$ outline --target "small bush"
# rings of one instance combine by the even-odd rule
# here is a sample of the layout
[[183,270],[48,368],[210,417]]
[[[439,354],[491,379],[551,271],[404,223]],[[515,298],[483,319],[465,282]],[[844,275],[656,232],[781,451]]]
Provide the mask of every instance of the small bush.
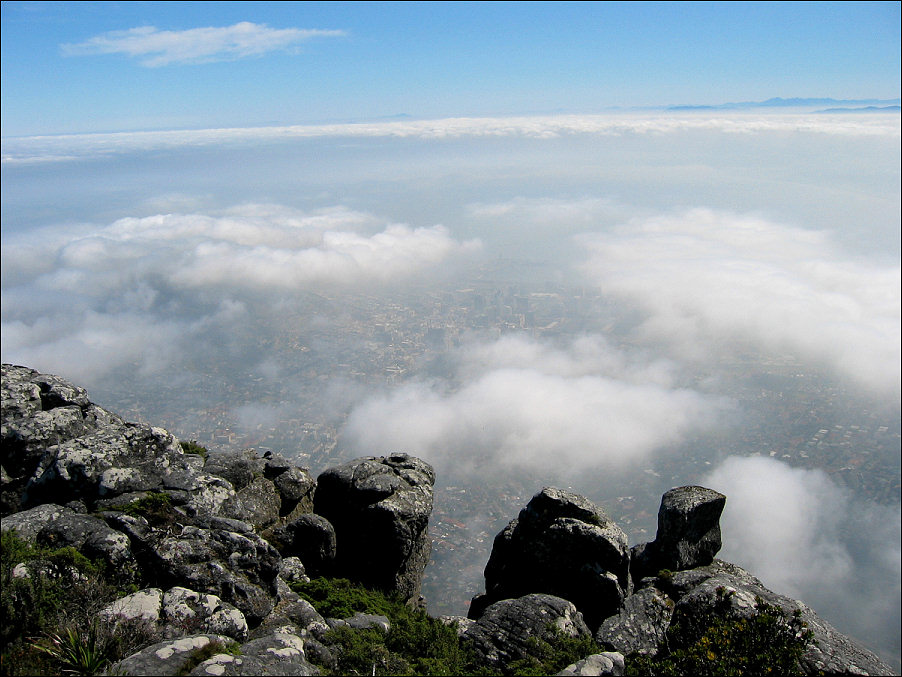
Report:
[[201,456],[205,461],[208,457],[208,451],[206,447],[200,445],[195,441],[181,441],[180,445],[184,453]]
[[346,579],[315,578],[306,583],[290,583],[292,589],[312,604],[323,617],[348,618],[358,612],[362,613],[383,615],[389,617],[398,602],[387,598],[384,594],[364,588]]
[[172,525],[182,516],[173,509],[170,495],[162,492],[151,492],[139,499],[129,503],[111,506],[111,510],[117,510],[132,516],[145,518],[152,527],[166,527]]
[[[759,598],[756,604],[757,613],[749,618],[732,618],[715,610],[703,628],[689,630],[690,636],[699,635],[694,642],[671,651],[664,650],[653,657],[631,655],[626,662],[626,674],[631,675],[759,675],[770,674],[791,675],[802,674],[800,660],[814,635],[802,620],[798,610],[789,616],[779,607],[765,603]],[[668,637],[673,645],[678,646],[683,628],[674,623],[668,631]],[[726,602],[729,593],[722,596]]]
[[[96,624],[96,613],[119,595],[116,587],[105,579],[103,565],[90,561],[73,547],[54,549],[38,546],[22,539],[12,530],[2,533],[0,565],[2,619],[0,625],[2,644],[2,675],[26,675],[59,674],[63,670],[89,670],[101,658],[113,658],[114,654],[106,653],[107,637],[113,631]],[[13,576],[13,569],[22,562],[26,565],[27,576]],[[42,636],[44,641],[33,641]],[[115,646],[128,644],[123,641]],[[74,637],[78,642],[69,641]]]
[[386,616],[390,622],[390,629],[387,634],[376,628],[358,630],[342,626],[327,633],[326,642],[336,647],[337,674],[362,674],[393,675],[433,675],[484,674],[461,644],[456,631],[420,610],[414,610],[399,600],[355,584],[345,579],[316,578],[307,583],[292,583],[292,588],[307,600],[325,617],[347,618],[359,612]]
[[586,636],[576,638],[566,635],[558,628],[552,625],[548,628],[554,633],[547,639],[532,637],[529,641],[529,656],[512,662],[508,667],[511,675],[553,675],[570,665],[595,653],[599,653],[601,649],[592,637]]

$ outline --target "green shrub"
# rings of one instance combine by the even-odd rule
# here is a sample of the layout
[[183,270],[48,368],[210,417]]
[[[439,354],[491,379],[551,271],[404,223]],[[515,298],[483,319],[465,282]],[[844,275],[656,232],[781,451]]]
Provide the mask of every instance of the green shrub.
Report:
[[400,600],[355,584],[345,579],[316,578],[307,583],[293,583],[292,588],[311,603],[323,617],[347,618],[359,612],[386,616],[390,622],[390,629],[387,634],[375,628],[360,630],[342,627],[329,631],[326,641],[336,646],[337,674],[357,674],[400,675],[449,675],[470,674],[480,671],[462,646],[455,630],[420,610],[412,609]]
[[547,639],[532,637],[528,640],[529,650],[529,656],[512,662],[508,667],[510,674],[515,675],[553,675],[570,665],[588,656],[602,651],[591,636],[585,636],[576,638],[568,636],[553,624],[549,628],[553,634]]
[[110,509],[120,511],[132,516],[145,518],[152,527],[166,527],[172,525],[182,516],[173,509],[170,494],[162,492],[150,492],[139,499],[125,504],[113,505]]
[[184,453],[201,456],[205,461],[208,457],[208,452],[207,448],[198,444],[196,441],[181,441],[180,445]]
[[[124,634],[111,644],[112,629],[96,625],[96,613],[119,595],[116,587],[105,579],[103,565],[91,561],[72,547],[53,549],[35,545],[22,539],[12,530],[2,533],[0,564],[0,608],[0,638],[2,642],[2,675],[53,675],[65,670],[90,670],[96,668],[100,659],[114,659],[117,651],[107,652],[108,647],[126,650],[134,645]],[[28,575],[13,577],[13,570],[19,563],[25,563]],[[43,641],[36,642],[31,639],[42,637]]]
[[[663,650],[653,657],[631,655],[626,659],[626,673],[630,675],[727,675],[802,674],[800,660],[814,636],[801,619],[801,612],[797,610],[790,616],[779,607],[765,603],[759,598],[756,604],[757,613],[749,618],[730,618],[722,607],[711,614],[700,628],[683,628],[674,623],[668,630],[669,643],[679,647],[672,651]],[[684,638],[687,634],[691,638],[697,638],[687,645]],[[730,596],[726,593],[724,601]]]
[[291,588],[313,605],[323,617],[347,618],[358,612],[362,613],[383,615],[388,617],[399,603],[397,600],[392,600],[381,593],[364,588],[346,579],[313,578],[309,583],[292,583]]

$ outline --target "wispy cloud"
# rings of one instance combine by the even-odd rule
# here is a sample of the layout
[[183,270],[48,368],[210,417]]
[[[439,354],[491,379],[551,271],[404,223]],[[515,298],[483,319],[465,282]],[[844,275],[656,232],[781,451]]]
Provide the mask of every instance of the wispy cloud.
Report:
[[197,64],[224,61],[231,61],[295,47],[313,38],[326,37],[340,37],[346,35],[345,31],[294,28],[276,29],[263,24],[242,22],[226,27],[206,27],[183,30],[161,30],[153,26],[145,26],[104,33],[79,43],[61,44],[62,53],[67,56],[80,56],[104,54],[122,54],[140,59],[142,66],[157,67],[178,64]]

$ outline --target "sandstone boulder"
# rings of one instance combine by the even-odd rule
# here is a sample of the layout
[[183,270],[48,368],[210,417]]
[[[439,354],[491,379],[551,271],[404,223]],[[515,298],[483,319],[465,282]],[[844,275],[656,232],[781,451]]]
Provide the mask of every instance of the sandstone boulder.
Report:
[[314,511],[328,520],[334,527],[336,539],[335,575],[348,578],[367,586],[399,594],[407,600],[417,600],[431,545],[428,535],[428,522],[433,506],[433,485],[436,477],[431,466],[419,459],[403,454],[396,454],[386,457],[367,457],[327,470],[319,476],[314,501]]
[[469,627],[461,636],[462,641],[473,650],[486,665],[499,669],[513,661],[534,655],[537,650],[532,638],[550,640],[557,631],[574,638],[590,636],[590,631],[576,607],[566,599],[544,594],[530,594],[517,599],[506,599],[490,605],[476,622]]
[[664,569],[675,571],[693,568],[710,564],[721,547],[720,517],[724,508],[726,497],[718,492],[700,486],[684,486],[669,490],[662,498],[658,516],[658,526],[655,541],[633,549],[632,568],[635,580]]
[[567,667],[558,673],[556,677],[565,677],[576,676],[585,677],[620,676],[625,674],[625,665],[624,656],[618,652],[605,652],[598,654],[593,654]]
[[287,523],[273,529],[266,537],[279,550],[283,557],[297,557],[303,562],[307,575],[314,576],[328,575],[333,568],[337,550],[337,545],[335,529],[329,521],[320,515],[310,513],[301,515]]
[[582,613],[590,627],[597,628],[603,619],[617,612],[630,590],[629,557],[626,535],[599,507],[584,497],[557,488],[545,488],[535,495],[521,512],[495,539],[491,555],[485,570],[486,594],[471,604],[470,617],[476,619],[484,608],[495,601],[537,592],[558,596],[573,602]]

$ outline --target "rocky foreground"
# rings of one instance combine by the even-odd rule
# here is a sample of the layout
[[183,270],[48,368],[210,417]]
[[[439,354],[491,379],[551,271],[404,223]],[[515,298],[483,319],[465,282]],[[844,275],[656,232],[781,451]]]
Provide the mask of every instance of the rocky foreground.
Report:
[[[281,456],[248,452],[191,454],[166,430],[128,422],[89,401],[86,391],[62,379],[19,366],[2,365],[2,529],[41,545],[74,547],[89,558],[103,560],[122,582],[139,583],[142,589],[110,603],[99,615],[112,621],[140,620],[154,627],[158,640],[111,667],[112,674],[174,675],[184,668],[187,656],[211,642],[239,642],[241,651],[214,655],[193,668],[192,675],[315,675],[331,661],[330,628],[385,628],[387,618],[359,614],[345,619],[325,618],[288,586],[309,576],[343,577],[402,597],[412,606],[423,605],[419,590],[431,547],[428,530],[435,476],[429,464],[407,454],[361,458],[326,471],[316,479]],[[754,617],[760,599],[802,619],[814,635],[800,663],[805,674],[894,674],[876,655],[835,630],[803,603],[769,591],[750,572],[714,558],[721,546],[719,520],[726,498],[703,487],[680,487],[663,495],[655,541],[630,547],[623,531],[599,507],[583,497],[555,488],[543,488],[496,538],[485,572],[486,592],[473,598],[468,617],[444,617],[486,667],[502,671],[535,649],[531,638],[547,636],[555,628],[569,637],[593,637],[606,650],[570,666],[560,674],[623,674],[629,655],[653,655],[664,645],[670,625],[688,628],[714,611],[736,618]],[[165,521],[127,509],[162,494],[172,509]],[[17,575],[31,575],[23,564]]]

